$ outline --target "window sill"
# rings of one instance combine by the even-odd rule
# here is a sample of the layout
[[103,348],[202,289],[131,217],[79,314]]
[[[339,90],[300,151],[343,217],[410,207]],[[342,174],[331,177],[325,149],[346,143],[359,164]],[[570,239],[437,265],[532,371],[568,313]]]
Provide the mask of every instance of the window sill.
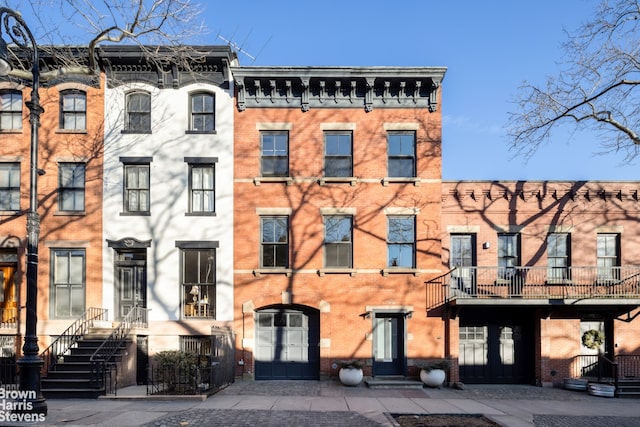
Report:
[[291,277],[292,273],[292,269],[284,268],[262,268],[260,269],[255,269],[254,268],[253,273],[255,277],[261,277],[261,275],[266,274],[283,274],[287,276],[287,277]]
[[209,217],[218,215],[215,213],[217,212],[187,212],[186,211],[185,216],[196,217]]
[[416,177],[386,177],[382,179],[382,185],[384,186],[388,186],[390,182],[391,183],[402,183],[404,184],[409,183],[413,183],[416,187],[420,185],[421,179]]
[[254,181],[254,185],[258,186],[262,183],[284,183],[287,185],[291,185],[293,182],[293,178],[289,177],[256,177],[252,180]]
[[61,210],[54,213],[54,216],[86,216],[86,211],[63,211]]
[[386,268],[381,271],[381,274],[386,277],[387,276],[391,274],[412,274],[417,277],[419,274],[420,276],[420,270],[419,270],[415,268],[394,267],[392,268]]
[[318,269],[318,274],[321,278],[327,274],[348,274],[352,277],[356,275],[356,270],[352,268],[326,268],[322,269]]
[[188,130],[187,130],[186,129],[185,134],[217,134],[217,132],[216,130],[208,131]]
[[22,211],[18,210],[12,211],[14,210],[1,210],[0,212],[0,216],[18,216],[22,215]]
[[149,216],[151,215],[150,212],[146,211],[148,212],[122,212],[118,215],[123,216]]
[[318,179],[318,184],[322,186],[329,184],[335,184],[348,183],[352,186],[356,185],[358,181],[358,177],[323,177]]
[[7,134],[11,134],[16,133],[14,134],[19,134],[23,133],[23,129],[0,129],[0,133]]
[[150,134],[153,132],[150,130],[123,130],[122,129],[121,134]]
[[86,129],[58,129],[54,132],[57,134],[86,134],[88,133]]

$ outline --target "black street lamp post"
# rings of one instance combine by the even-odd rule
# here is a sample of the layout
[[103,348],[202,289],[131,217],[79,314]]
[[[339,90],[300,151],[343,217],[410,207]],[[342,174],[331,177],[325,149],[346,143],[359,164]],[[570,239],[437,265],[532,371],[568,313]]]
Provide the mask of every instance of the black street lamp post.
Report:
[[37,330],[37,300],[38,286],[37,281],[38,259],[38,243],[40,227],[40,218],[38,213],[37,180],[39,172],[38,167],[38,130],[40,122],[40,116],[44,111],[39,101],[39,80],[40,76],[38,47],[32,34],[19,13],[10,9],[0,7],[0,75],[7,76],[12,68],[6,43],[1,34],[6,33],[13,43],[21,49],[32,52],[32,89],[30,101],[26,102],[30,112],[31,141],[30,146],[30,199],[27,217],[27,250],[26,281],[26,319],[23,354],[17,363],[20,369],[20,390],[28,392],[27,407],[20,412],[29,412],[43,414],[47,414],[47,405],[41,391],[41,369],[44,361],[39,357]]

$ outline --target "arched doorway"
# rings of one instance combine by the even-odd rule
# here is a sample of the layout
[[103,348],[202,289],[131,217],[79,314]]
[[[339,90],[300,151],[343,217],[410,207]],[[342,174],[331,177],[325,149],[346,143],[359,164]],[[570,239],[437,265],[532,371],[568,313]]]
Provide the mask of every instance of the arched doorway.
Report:
[[319,338],[320,334],[319,311],[310,307],[290,305],[274,305],[257,310],[255,314],[255,380],[319,380],[320,356]]

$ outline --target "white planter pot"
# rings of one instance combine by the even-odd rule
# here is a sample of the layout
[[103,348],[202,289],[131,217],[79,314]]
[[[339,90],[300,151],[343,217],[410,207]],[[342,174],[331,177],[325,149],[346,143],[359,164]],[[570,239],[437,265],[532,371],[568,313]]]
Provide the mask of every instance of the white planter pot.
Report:
[[341,368],[339,372],[339,378],[343,385],[348,386],[356,386],[360,384],[363,378],[363,373],[362,369],[350,368]]
[[426,385],[430,387],[438,387],[443,384],[446,377],[445,371],[440,369],[433,369],[429,371],[422,369],[420,372],[420,378],[422,382]]

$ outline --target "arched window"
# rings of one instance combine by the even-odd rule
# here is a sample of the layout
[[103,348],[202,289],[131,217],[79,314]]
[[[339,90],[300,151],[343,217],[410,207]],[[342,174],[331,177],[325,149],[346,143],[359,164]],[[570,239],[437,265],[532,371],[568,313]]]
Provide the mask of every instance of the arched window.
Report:
[[17,130],[22,129],[22,92],[15,90],[5,90],[0,92],[0,130]]
[[125,131],[135,133],[151,133],[151,98],[149,93],[140,91],[128,93],[126,99],[126,116]]
[[69,90],[65,90],[60,92],[60,128],[67,130],[86,130],[86,93],[83,91],[73,89]]

